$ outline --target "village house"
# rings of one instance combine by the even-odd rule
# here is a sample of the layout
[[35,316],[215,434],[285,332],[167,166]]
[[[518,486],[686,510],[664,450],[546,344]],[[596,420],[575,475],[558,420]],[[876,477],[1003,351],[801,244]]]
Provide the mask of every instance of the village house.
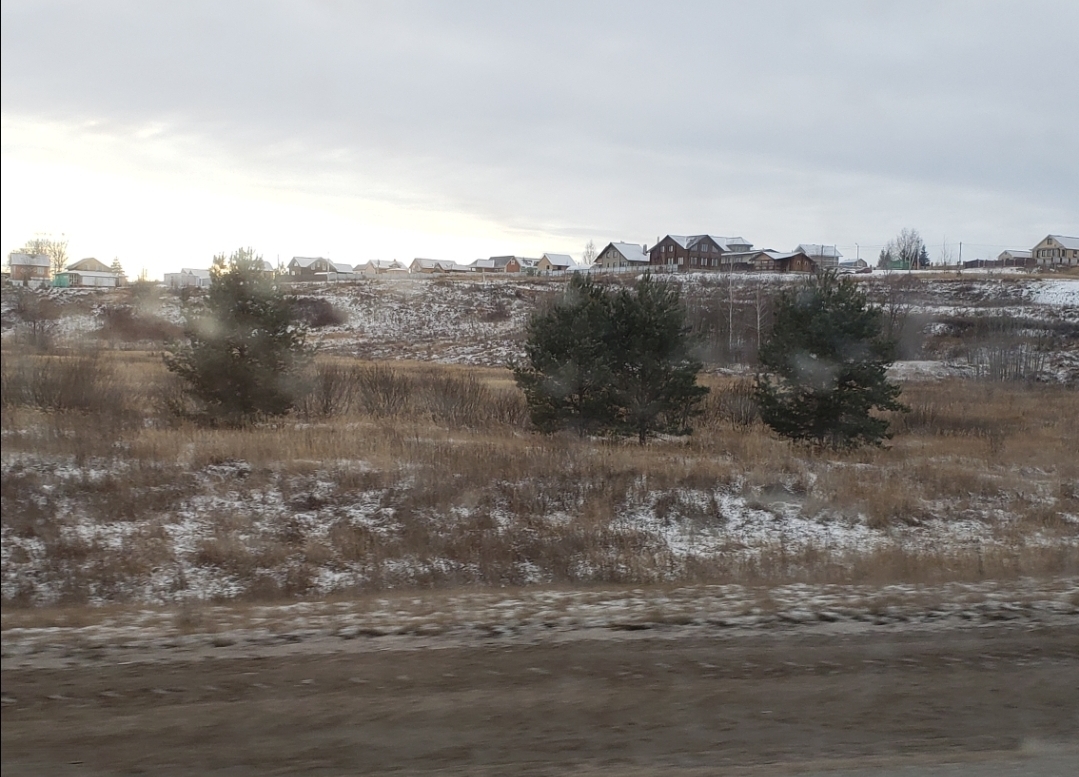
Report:
[[326,280],[328,274],[336,273],[336,269],[330,260],[322,257],[293,257],[287,266],[289,280],[307,282],[322,281]]
[[731,253],[746,253],[752,249],[752,244],[740,237],[722,237],[704,234],[687,236],[679,235],[667,235],[658,241],[648,253],[650,264],[672,270],[690,271],[721,269],[724,265],[723,255]]
[[111,267],[93,257],[89,257],[67,265],[66,272],[90,272],[107,273],[112,272]]
[[576,265],[571,256],[563,254],[544,253],[537,263],[536,268],[538,271],[546,273],[571,271],[576,269]]
[[409,271],[407,266],[397,260],[380,260],[374,259],[365,263],[356,265],[353,269],[355,273],[365,276],[396,275],[407,275]]
[[997,260],[998,265],[1002,267],[1026,267],[1034,265],[1033,254],[1031,250],[1007,249],[999,254]]
[[470,267],[460,265],[453,261],[447,260],[442,260],[415,258],[409,268],[410,272],[414,274],[443,274],[469,272]]
[[749,251],[731,252],[723,255],[722,269],[732,271],[765,272],[777,272],[781,273],[794,272],[816,272],[819,268],[816,262],[802,251],[786,252],[780,252],[769,249],[760,249]]
[[799,272],[806,273],[814,273],[822,269],[815,259],[801,250],[787,253],[769,252],[774,263],[774,270],[783,273]]
[[801,252],[810,258],[816,265],[819,269],[835,269],[839,266],[842,256],[835,245],[811,244],[799,244],[794,252]]
[[871,272],[871,269],[866,261],[860,258],[845,260],[841,259],[838,263],[838,269],[841,274],[848,273],[856,273]]
[[1074,267],[1079,266],[1079,237],[1074,237],[1058,235],[1049,235],[1032,248],[1033,257],[1038,266],[1045,267]]
[[478,259],[472,262],[468,267],[471,272],[484,273],[519,273],[522,269],[521,259],[515,256],[499,256],[486,259]]
[[21,252],[14,252],[9,255],[10,279],[13,284],[28,286],[42,286],[48,284],[51,274],[51,258],[44,254],[29,254]]
[[610,242],[597,256],[594,267],[602,269],[634,268],[647,269],[649,262],[649,257],[646,246],[638,244],[619,242]]
[[164,273],[164,286],[171,288],[200,288],[210,286],[211,276],[209,269],[182,268],[180,272],[176,273]]
[[342,282],[356,279],[356,275],[351,264],[335,262],[330,262],[331,269],[325,273],[325,280],[329,282]]
[[90,257],[78,261],[71,264],[62,272],[56,274],[53,279],[53,286],[60,288],[89,287],[120,287],[123,283],[123,278],[121,274],[113,271],[111,267],[94,258]]

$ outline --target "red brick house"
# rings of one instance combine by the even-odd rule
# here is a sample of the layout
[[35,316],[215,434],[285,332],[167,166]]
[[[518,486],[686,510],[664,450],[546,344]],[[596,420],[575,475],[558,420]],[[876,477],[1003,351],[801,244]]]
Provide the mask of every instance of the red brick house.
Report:
[[9,253],[9,263],[11,274],[11,282],[15,284],[32,286],[47,285],[51,275],[51,260],[49,256],[44,254],[29,254],[21,252]]

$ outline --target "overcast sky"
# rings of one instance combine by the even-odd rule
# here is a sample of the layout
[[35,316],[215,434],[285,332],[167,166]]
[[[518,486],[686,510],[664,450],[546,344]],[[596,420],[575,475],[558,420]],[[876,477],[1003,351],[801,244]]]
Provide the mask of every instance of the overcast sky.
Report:
[[374,258],[434,257],[465,261],[496,254],[540,255],[544,250],[580,254],[587,240],[652,243],[664,233],[739,235],[758,246],[788,251],[801,241],[836,244],[845,255],[874,258],[882,244],[905,226],[920,230],[934,256],[964,240],[964,257],[994,255],[1006,247],[1029,247],[1047,233],[1079,235],[1079,2],[658,2],[192,2],[2,2],[2,248],[6,255],[38,232],[66,233],[73,257],[120,258],[129,274],[209,265],[212,254],[251,244],[269,260],[316,254],[352,264]]

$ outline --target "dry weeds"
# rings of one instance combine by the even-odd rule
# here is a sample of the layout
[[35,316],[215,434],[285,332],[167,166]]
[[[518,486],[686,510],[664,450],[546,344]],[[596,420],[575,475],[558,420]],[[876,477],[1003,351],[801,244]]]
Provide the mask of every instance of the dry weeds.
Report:
[[[4,604],[17,605],[207,598],[269,600],[346,591],[481,585],[701,582],[933,582],[1079,574],[1079,393],[1061,386],[953,381],[908,384],[903,397],[914,412],[893,418],[896,437],[886,448],[823,454],[792,446],[768,433],[746,408],[744,384],[733,378],[709,377],[713,395],[692,438],[659,440],[647,446],[528,433],[522,401],[505,370],[320,360],[325,393],[288,420],[238,429],[205,429],[168,416],[162,397],[175,390],[156,355],[131,351],[44,356],[4,349],[3,472]],[[713,534],[731,520],[728,498],[781,524],[791,514],[837,526],[868,526],[884,541],[893,535],[916,539],[923,526],[954,525],[973,539],[952,544],[882,541],[854,547],[815,542],[758,541],[752,548],[736,535],[707,553],[680,552],[662,537],[673,526],[683,539]],[[9,397],[7,386],[61,379],[74,365],[85,373],[79,402],[40,403],[24,388]]]

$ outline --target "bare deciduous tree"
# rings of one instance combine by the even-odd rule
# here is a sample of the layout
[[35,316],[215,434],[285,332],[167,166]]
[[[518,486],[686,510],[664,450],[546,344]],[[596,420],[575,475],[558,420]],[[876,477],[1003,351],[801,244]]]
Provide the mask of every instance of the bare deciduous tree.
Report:
[[881,269],[910,269],[928,265],[928,255],[924,241],[917,230],[904,228],[897,237],[889,241],[880,254],[878,265]]
[[20,252],[35,255],[44,255],[49,257],[53,274],[63,272],[68,262],[68,239],[62,234],[58,239],[46,234],[39,234],[25,244]]
[[582,257],[582,265],[587,268],[592,266],[595,262],[597,254],[597,250],[594,241],[589,240],[585,247]]

